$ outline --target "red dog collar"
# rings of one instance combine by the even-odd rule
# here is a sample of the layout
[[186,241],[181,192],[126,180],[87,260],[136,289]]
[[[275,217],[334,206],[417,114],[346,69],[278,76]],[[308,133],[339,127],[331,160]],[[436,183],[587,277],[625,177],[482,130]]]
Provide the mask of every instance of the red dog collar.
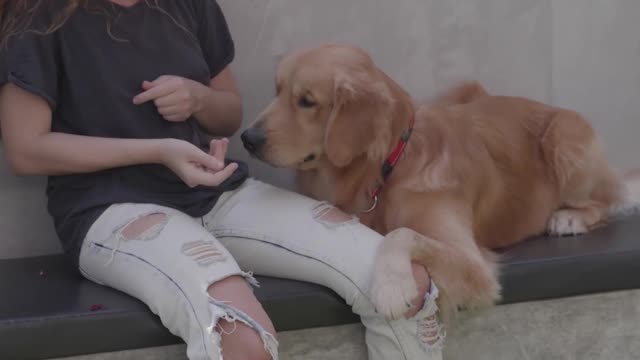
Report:
[[403,153],[412,134],[415,120],[415,116],[412,116],[409,123],[409,127],[404,131],[398,143],[394,149],[385,160],[382,166],[381,174],[381,178],[377,181],[373,191],[371,192],[371,196],[373,203],[369,209],[362,211],[364,213],[368,213],[374,210],[378,203],[378,197],[381,192],[386,180],[391,174],[395,166]]

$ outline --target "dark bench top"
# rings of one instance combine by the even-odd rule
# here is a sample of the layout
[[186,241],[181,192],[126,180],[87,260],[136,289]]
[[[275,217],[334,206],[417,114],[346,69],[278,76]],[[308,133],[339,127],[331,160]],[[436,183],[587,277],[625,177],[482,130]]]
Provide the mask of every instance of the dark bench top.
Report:
[[[67,266],[63,257],[57,255],[22,259],[0,260],[0,359],[38,359],[166,345],[180,343],[180,339],[170,334],[144,304],[122,293],[86,281]],[[502,280],[504,285],[504,303],[528,301],[640,287],[640,216],[608,225],[584,236],[576,237],[532,239],[503,252]],[[279,331],[353,323],[359,320],[335,293],[318,285],[272,278],[257,277],[261,284],[255,291]]]

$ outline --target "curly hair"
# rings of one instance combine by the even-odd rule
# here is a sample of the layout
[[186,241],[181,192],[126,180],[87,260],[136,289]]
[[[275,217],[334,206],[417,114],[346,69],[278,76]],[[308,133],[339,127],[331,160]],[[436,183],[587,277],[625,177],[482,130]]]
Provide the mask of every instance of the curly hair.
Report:
[[[34,16],[41,7],[44,2],[54,0],[0,0],[0,47],[4,47],[10,37],[21,34],[26,31],[31,31],[43,34],[49,34],[54,32],[64,25],[67,20],[71,17],[76,10],[82,7],[90,11],[103,14],[108,19],[109,13],[107,9],[89,9],[89,0],[65,0],[65,5],[60,7],[58,11],[50,16],[53,20],[46,29],[42,30],[31,29],[30,26]],[[145,2],[147,6],[155,9],[170,17],[176,25],[186,31],[186,29],[161,8],[157,0],[140,0]],[[111,36],[110,22],[107,22],[107,30]]]
[[[21,33],[28,30],[34,15],[45,0],[0,0],[0,45],[4,46],[10,37]],[[62,26],[71,15],[81,6],[85,5],[87,0],[66,0],[66,5],[60,9],[57,13],[51,17],[54,19],[44,33],[50,33],[55,31]]]

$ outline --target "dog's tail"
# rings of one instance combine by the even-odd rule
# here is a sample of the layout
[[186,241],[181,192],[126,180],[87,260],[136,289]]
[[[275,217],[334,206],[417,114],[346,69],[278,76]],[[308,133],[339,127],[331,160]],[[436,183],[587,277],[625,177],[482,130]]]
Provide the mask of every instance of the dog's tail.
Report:
[[640,168],[627,171],[622,177],[622,181],[624,189],[623,200],[611,208],[609,213],[611,217],[626,217],[638,213],[640,210]]

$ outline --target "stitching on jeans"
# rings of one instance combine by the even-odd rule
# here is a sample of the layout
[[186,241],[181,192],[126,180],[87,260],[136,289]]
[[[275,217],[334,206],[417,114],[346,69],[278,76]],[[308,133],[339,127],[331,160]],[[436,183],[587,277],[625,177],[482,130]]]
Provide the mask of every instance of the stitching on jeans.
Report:
[[[144,263],[148,265],[163,275],[173,283],[178,289],[184,298],[186,299],[190,306],[196,320],[200,328],[203,340],[203,346],[206,354],[208,353],[207,348],[207,343],[204,330],[199,318],[198,317],[192,302],[191,301],[179,284],[176,283],[174,279],[167,274],[156,266],[148,261],[134,254],[133,254],[119,250],[116,250],[116,252],[122,254],[127,255]],[[91,243],[95,246],[107,250],[112,251],[113,249],[98,243]]]
[[[217,229],[212,229],[211,232],[215,237],[233,237],[262,242],[274,246],[281,248],[296,255],[304,257],[321,263],[327,266],[337,272],[353,284],[355,288],[359,291],[362,296],[373,305],[372,301],[360,287],[344,273],[330,264],[319,259],[301,253],[279,244],[270,236],[262,234],[257,234],[254,232],[247,230],[243,230],[239,231],[235,229],[227,228],[221,228]],[[384,317],[382,317],[384,322],[388,324],[399,344],[404,348],[401,340],[393,326],[391,326],[390,321]],[[403,356],[405,360],[409,360],[406,356],[403,350]],[[268,241],[270,240],[275,242]]]

